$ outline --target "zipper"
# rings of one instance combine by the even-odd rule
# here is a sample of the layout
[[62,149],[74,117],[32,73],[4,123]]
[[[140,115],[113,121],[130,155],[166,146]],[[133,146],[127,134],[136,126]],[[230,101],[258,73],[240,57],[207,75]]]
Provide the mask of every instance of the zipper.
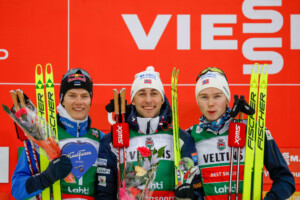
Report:
[[80,129],[80,125],[81,124],[77,123],[77,139],[79,137]]

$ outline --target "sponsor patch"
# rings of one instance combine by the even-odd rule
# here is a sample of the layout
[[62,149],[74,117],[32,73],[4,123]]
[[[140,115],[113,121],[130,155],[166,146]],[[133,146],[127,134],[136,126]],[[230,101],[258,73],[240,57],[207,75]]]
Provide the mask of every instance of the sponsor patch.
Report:
[[71,74],[73,75],[69,75],[68,78],[68,82],[77,81],[81,81],[86,82],[86,79],[84,75],[80,74]]
[[97,161],[97,165],[100,166],[107,166],[107,159],[98,158]]
[[266,134],[267,140],[273,140],[273,138],[269,130],[266,130]]
[[99,136],[98,131],[93,129],[92,131],[92,135],[94,135],[97,139]]
[[191,154],[193,162],[197,164],[198,164],[198,155],[196,151],[195,153],[193,153]]
[[110,174],[110,169],[107,169],[102,167],[98,167],[97,169],[97,173],[102,174]]
[[98,183],[99,181],[98,185],[106,187],[106,177],[104,176],[98,176]]
[[193,184],[193,189],[197,189],[202,187],[202,183],[200,181],[199,183]]
[[141,79],[145,79],[148,78],[156,80],[156,75],[149,73],[145,73],[147,74],[142,74],[138,77]]
[[200,80],[202,80],[206,78],[217,78],[217,73],[213,72],[209,72],[205,74],[200,77]]

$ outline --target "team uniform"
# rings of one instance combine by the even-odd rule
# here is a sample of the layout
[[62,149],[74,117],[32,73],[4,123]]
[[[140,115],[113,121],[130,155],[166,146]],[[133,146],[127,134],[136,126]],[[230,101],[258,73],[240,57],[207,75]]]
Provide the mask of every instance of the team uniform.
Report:
[[[201,172],[201,176],[204,194],[206,200],[212,200],[216,199],[220,200],[224,199],[228,199],[228,193],[230,165],[230,148],[228,145],[228,136],[229,124],[233,119],[227,116],[219,128],[213,130],[208,127],[202,126],[206,123],[201,120],[199,124],[192,126],[188,131],[194,139],[198,155],[199,168]],[[266,134],[264,158],[264,165],[269,172],[270,177],[273,181],[271,189],[266,195],[265,199],[286,199],[294,193],[295,189],[295,184],[294,179],[282,155],[269,130],[266,129]],[[239,199],[242,198],[244,163],[245,147],[241,151],[241,159],[239,183]],[[236,174],[233,174],[233,180],[232,189],[235,193]],[[238,161],[236,153],[234,156],[234,162]],[[228,110],[227,112],[224,116],[228,115]],[[234,173],[236,168],[233,168]]]
[[[71,160],[73,167],[72,172],[75,178],[76,183],[68,183],[63,180],[61,182],[61,187],[62,199],[90,200],[94,198],[95,194],[96,174],[96,163],[100,142],[100,140],[105,134],[94,128],[90,128],[91,122],[90,118],[76,122],[67,118],[62,117],[58,114],[58,125],[59,144],[62,154],[68,155]],[[28,193],[25,186],[26,182],[32,175],[31,175],[25,151],[23,151],[20,157],[12,178],[12,188],[11,192],[15,199],[23,199],[35,196],[43,191],[42,190],[38,190],[29,194]],[[31,146],[29,146],[30,157],[34,162],[34,159]],[[34,170],[36,174],[37,172],[36,168],[34,164]],[[39,161],[39,154],[38,159]]]
[[[166,145],[163,155],[160,159],[159,157],[160,163],[156,173],[155,179],[149,189],[154,190],[151,199],[174,199],[174,189],[175,185],[174,178],[174,158],[173,135],[173,131],[169,124],[170,124],[172,119],[170,106],[165,96],[165,101],[161,109],[160,115],[155,118],[138,118],[136,112],[134,105],[126,121],[129,123],[130,130],[129,134],[130,140],[129,146],[126,151],[126,162],[129,163],[136,162],[138,154],[137,148],[144,146],[158,149]],[[117,164],[116,149],[112,146],[111,133],[101,139],[98,163],[98,182],[96,199],[116,199],[118,190],[117,185]],[[197,159],[195,146],[191,137],[185,131],[181,130],[180,131],[181,157],[188,157]],[[154,159],[151,163],[156,163],[159,159]],[[123,157],[121,156],[121,164],[123,164]],[[123,155],[122,150],[120,154]]]

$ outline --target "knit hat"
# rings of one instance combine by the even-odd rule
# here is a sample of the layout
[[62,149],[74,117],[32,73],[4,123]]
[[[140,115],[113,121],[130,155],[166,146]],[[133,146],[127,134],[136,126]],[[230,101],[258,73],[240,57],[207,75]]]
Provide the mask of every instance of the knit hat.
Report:
[[[207,72],[203,73],[199,78],[197,81],[195,90],[196,100],[199,93],[203,90],[211,87],[216,88],[222,91],[225,95],[229,102],[230,102],[230,94],[229,85],[227,80],[225,74],[221,74],[221,73],[216,71],[212,71],[208,69]],[[209,68],[211,69],[215,69],[220,70],[217,68]]]
[[64,99],[64,97],[68,90],[73,89],[81,88],[87,90],[89,93],[92,100],[93,92],[93,83],[91,78],[88,72],[82,69],[78,68],[74,68],[69,70],[64,74],[61,82],[60,93],[60,103],[62,103]]
[[155,72],[153,66],[148,66],[146,70],[135,75],[135,79],[132,85],[131,90],[131,103],[136,93],[140,90],[146,88],[151,88],[155,89],[159,91],[164,101],[164,89],[163,85],[161,81],[159,72]]

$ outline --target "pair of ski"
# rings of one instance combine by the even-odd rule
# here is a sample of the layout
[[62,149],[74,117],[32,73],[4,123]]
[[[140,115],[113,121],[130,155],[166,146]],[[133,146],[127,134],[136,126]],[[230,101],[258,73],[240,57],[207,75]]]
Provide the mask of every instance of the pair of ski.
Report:
[[179,73],[179,69],[173,68],[171,80],[171,89],[172,103],[172,107],[173,133],[174,153],[175,177],[175,184],[177,187],[178,183],[178,179],[180,179],[180,177],[178,177],[177,173],[179,169],[179,163],[181,159],[180,149],[179,134],[179,128],[178,111],[178,107],[177,88],[177,81]]
[[265,133],[266,104],[267,96],[268,69],[268,65],[264,64],[261,68],[261,71],[259,64],[255,63],[252,70],[250,85],[249,101],[249,105],[255,110],[255,114],[248,116],[247,127],[245,150],[244,178],[243,181],[243,200],[260,200],[262,197],[262,181],[263,169],[264,155]]
[[[45,69],[45,83],[44,80],[43,69],[40,64],[36,65],[35,74],[36,98],[36,104],[38,116],[46,120],[48,115],[48,122],[49,126],[55,134],[55,139],[58,144],[58,135],[57,122],[56,111],[55,96],[54,85],[52,65],[48,63]],[[44,150],[40,147],[40,168],[42,172],[49,166],[49,161]],[[61,200],[61,192],[60,181],[58,180],[52,185],[53,189],[53,200]],[[50,187],[49,187],[42,191],[42,196],[43,200],[50,200],[51,195],[50,194]],[[46,86],[46,90],[44,89],[44,85]],[[47,111],[46,110],[46,103],[47,105]]]

